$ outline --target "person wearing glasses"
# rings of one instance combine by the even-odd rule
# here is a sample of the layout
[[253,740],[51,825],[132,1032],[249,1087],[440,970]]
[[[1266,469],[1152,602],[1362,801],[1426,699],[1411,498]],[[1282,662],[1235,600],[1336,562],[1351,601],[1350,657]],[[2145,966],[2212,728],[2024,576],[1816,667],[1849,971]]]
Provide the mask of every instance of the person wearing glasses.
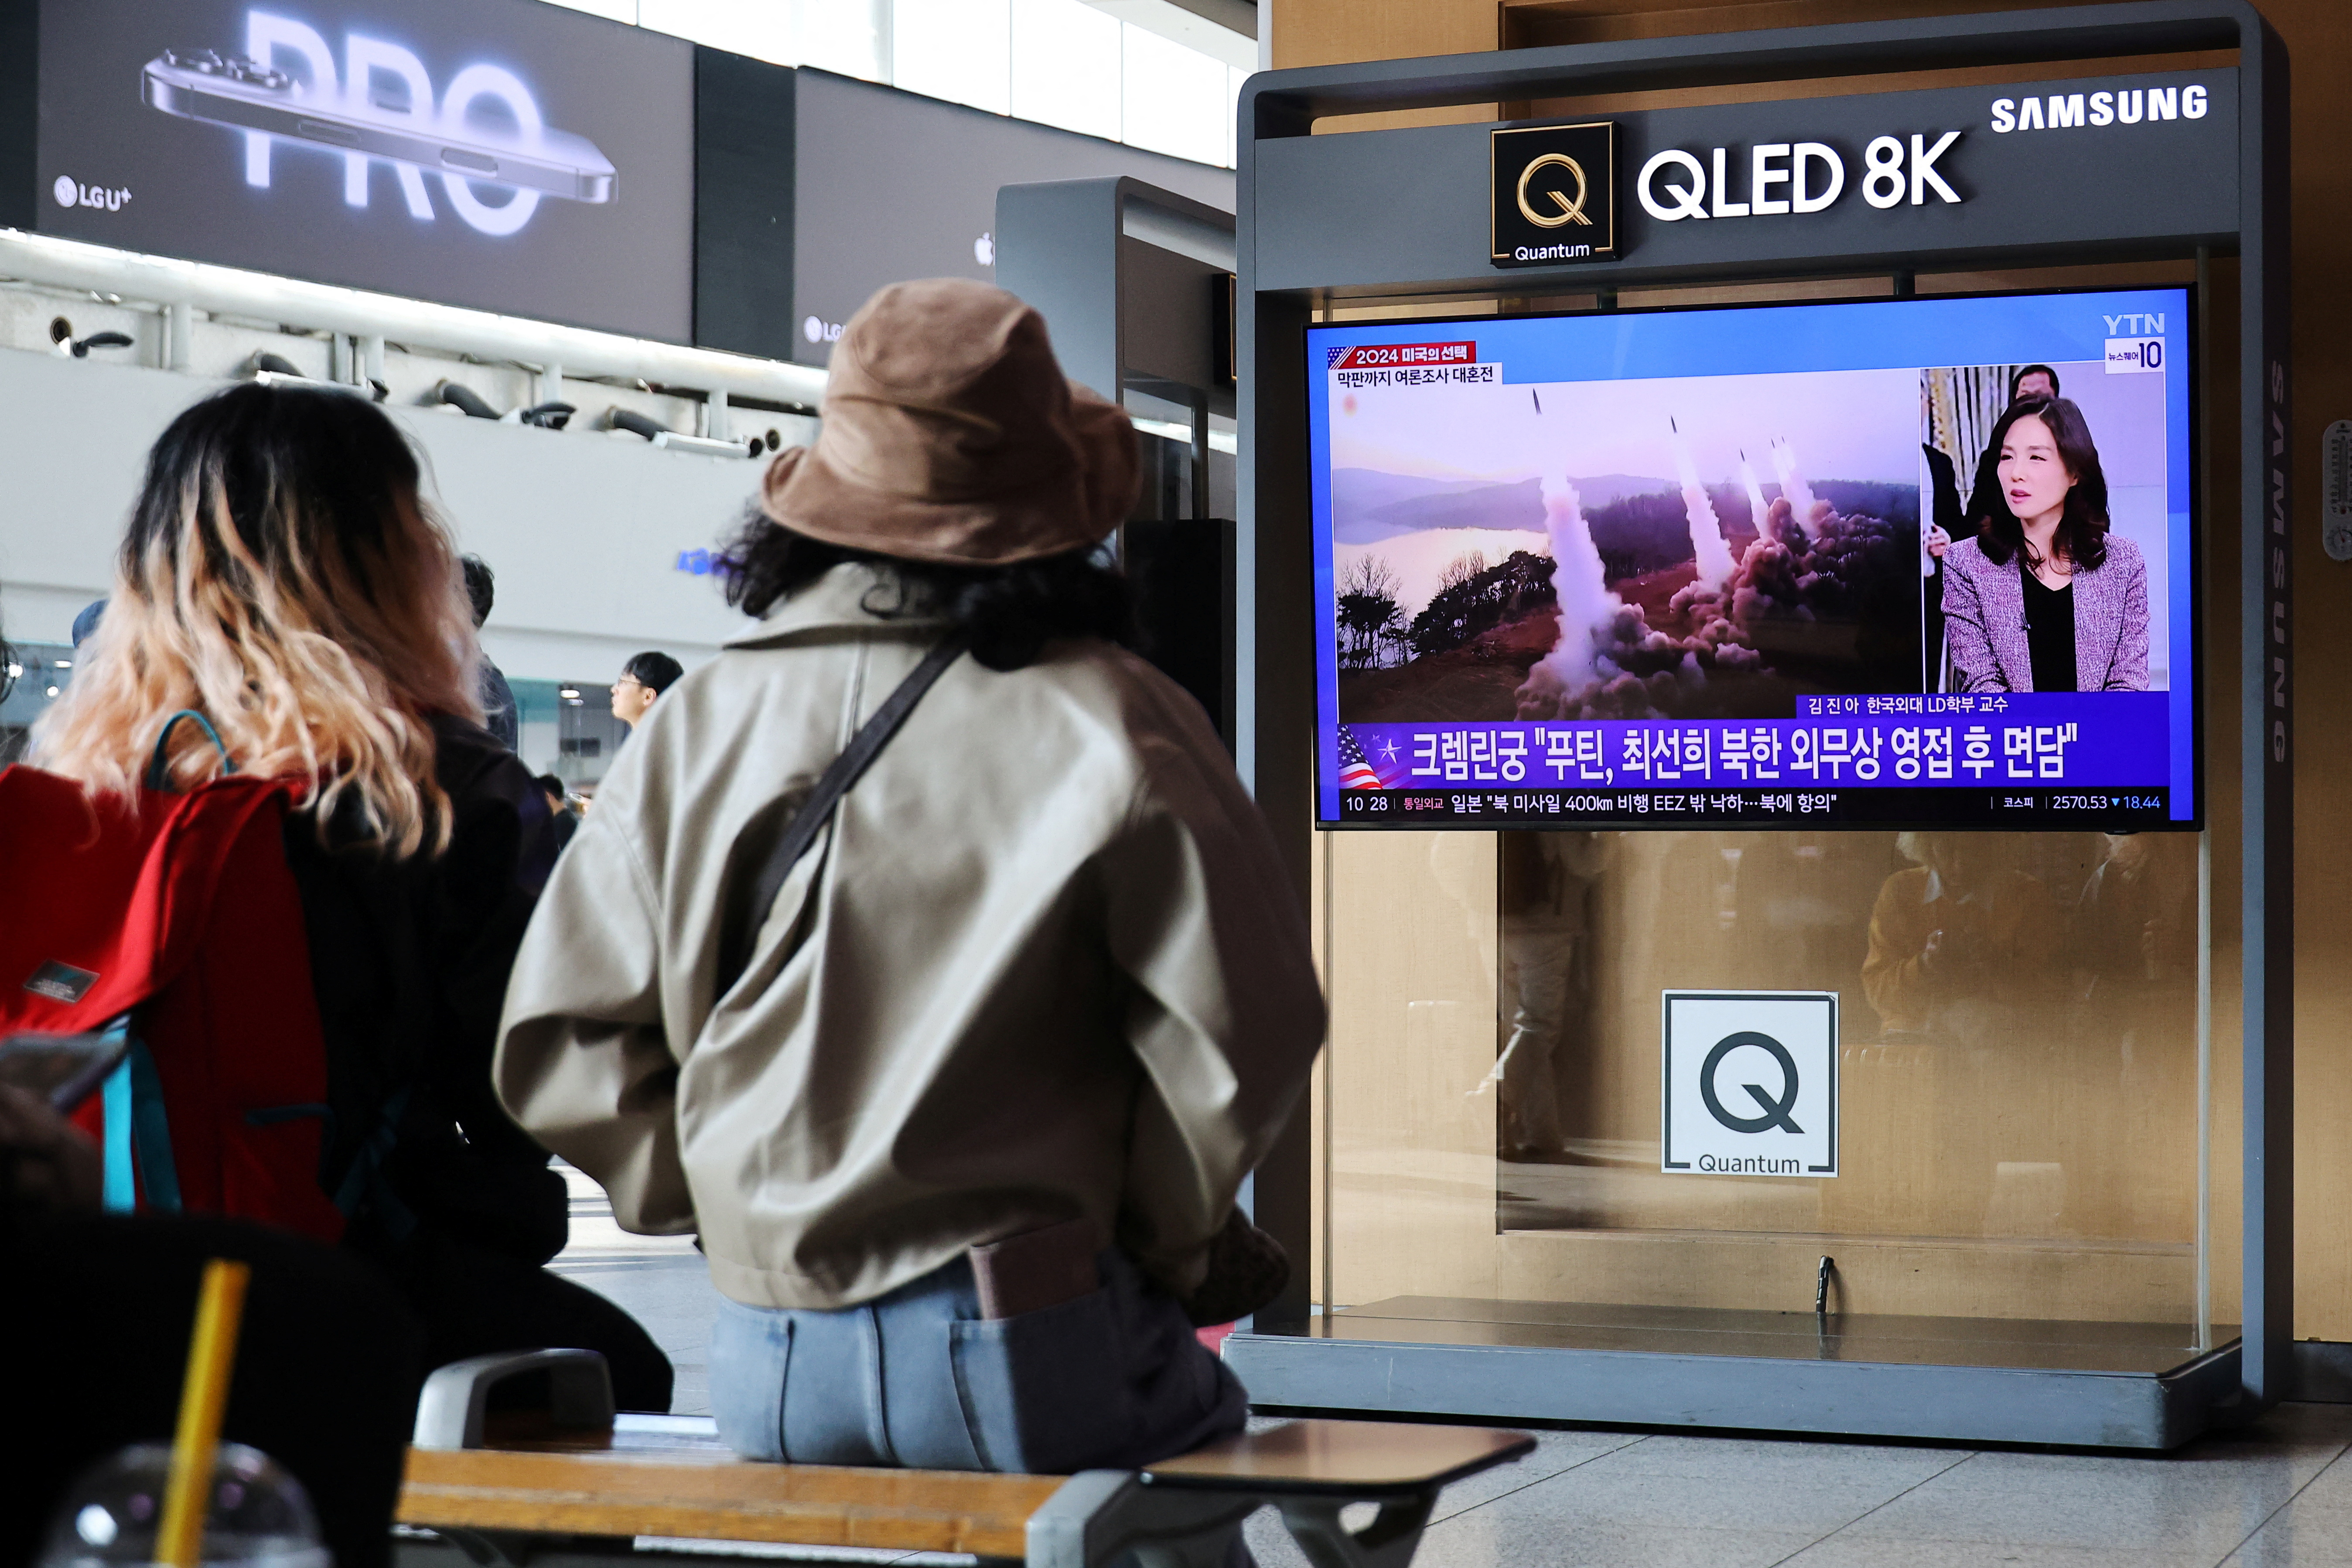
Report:
[[611,713],[633,731],[641,724],[656,700],[683,675],[683,667],[677,660],[664,653],[650,650],[635,655],[626,663],[621,675],[611,686]]

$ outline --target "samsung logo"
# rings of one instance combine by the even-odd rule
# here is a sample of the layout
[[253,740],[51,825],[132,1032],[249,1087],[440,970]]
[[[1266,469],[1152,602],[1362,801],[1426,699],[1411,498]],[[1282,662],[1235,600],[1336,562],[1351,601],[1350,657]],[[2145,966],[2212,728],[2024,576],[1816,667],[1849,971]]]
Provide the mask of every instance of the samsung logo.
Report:
[[2186,86],[2092,92],[2053,93],[2045,96],[1994,100],[1990,107],[1990,129],[1994,133],[2090,127],[2205,118],[2210,109],[2208,89],[2193,84]]

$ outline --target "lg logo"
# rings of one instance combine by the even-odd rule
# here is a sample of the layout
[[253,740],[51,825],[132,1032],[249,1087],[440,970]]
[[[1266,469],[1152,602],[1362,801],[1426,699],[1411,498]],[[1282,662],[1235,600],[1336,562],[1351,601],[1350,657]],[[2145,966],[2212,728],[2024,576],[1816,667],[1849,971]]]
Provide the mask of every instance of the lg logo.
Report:
[[60,174],[53,184],[53,197],[61,207],[82,206],[117,212],[132,198],[128,188],[104,188],[81,185],[68,176]]
[[844,330],[843,324],[827,322],[813,314],[806,318],[802,325],[803,335],[809,343],[814,344],[838,342]]

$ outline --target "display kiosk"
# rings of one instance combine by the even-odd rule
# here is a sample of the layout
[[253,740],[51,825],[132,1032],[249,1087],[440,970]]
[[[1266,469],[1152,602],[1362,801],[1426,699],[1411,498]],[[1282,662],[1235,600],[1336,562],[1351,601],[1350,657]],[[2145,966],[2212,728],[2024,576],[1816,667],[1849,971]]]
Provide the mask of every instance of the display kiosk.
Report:
[[1240,100],[1238,753],[1315,919],[1332,1022],[1312,1104],[1256,1181],[1256,1214],[1304,1265],[1291,1292],[1225,1351],[1263,1406],[2165,1448],[2284,1396],[2292,1353],[2292,847],[2285,57],[2276,34],[2238,0],[2147,2],[1278,70],[1252,78]]

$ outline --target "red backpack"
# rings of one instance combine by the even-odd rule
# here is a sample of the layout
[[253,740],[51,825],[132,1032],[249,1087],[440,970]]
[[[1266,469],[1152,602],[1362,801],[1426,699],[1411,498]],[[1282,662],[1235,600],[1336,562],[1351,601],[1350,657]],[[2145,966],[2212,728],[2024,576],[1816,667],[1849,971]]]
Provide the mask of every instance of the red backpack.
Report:
[[310,973],[303,910],[281,837],[294,786],[287,780],[222,776],[183,795],[169,792],[165,742],[182,717],[212,727],[191,710],[168,719],[135,811],[55,774],[19,765],[0,772],[0,880],[18,912],[0,926],[0,1033],[128,1031],[132,1048],[104,1088],[75,1118],[105,1149],[107,1207],[229,1215],[273,1224],[327,1242],[341,1237],[345,1217],[320,1186],[321,1144],[328,1127],[328,1064]]

